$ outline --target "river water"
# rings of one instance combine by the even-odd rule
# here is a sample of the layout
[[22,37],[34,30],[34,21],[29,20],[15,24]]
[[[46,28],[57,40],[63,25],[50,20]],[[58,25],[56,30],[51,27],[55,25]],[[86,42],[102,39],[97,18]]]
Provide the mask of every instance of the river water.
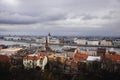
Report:
[[[18,44],[24,46],[30,46],[30,43],[23,42],[11,41],[0,40],[0,44],[9,45],[14,45]],[[57,50],[61,50],[63,47],[64,46],[58,45],[50,45],[53,49]],[[94,50],[98,47],[81,47],[79,48],[86,49],[92,49]],[[120,48],[113,48],[113,50],[119,54],[120,54]],[[31,45],[40,46],[42,46],[42,44],[32,43],[31,44]],[[112,48],[107,48],[105,49],[110,50]]]

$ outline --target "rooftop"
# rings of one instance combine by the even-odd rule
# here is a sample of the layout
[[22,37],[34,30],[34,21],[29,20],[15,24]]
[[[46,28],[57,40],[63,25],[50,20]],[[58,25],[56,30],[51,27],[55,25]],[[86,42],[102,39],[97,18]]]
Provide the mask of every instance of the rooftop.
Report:
[[112,55],[113,54],[107,54],[104,56],[108,59],[115,61],[120,61],[120,55],[116,54]]

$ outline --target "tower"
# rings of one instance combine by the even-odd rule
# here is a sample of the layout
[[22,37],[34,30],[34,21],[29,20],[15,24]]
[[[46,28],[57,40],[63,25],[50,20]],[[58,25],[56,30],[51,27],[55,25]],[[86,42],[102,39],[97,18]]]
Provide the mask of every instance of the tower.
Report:
[[49,48],[48,39],[46,36],[46,41],[45,46],[46,52],[51,51],[52,51],[50,47]]
[[49,42],[50,44],[51,37],[52,39],[50,32],[47,37],[48,44]]

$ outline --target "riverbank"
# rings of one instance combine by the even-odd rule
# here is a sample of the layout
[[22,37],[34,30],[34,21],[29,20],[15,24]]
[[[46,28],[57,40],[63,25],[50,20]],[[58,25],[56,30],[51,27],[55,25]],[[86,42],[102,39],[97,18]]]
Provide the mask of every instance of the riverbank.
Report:
[[[63,45],[72,46],[87,47],[100,47],[113,48],[120,48],[120,46],[113,46],[115,45],[109,46],[97,45],[82,45],[70,43],[71,44],[64,43],[54,44],[48,43],[51,45],[58,45],[65,46]],[[15,40],[4,40],[2,41],[7,41],[18,42],[22,43],[35,44],[43,44],[44,45],[46,43],[41,43],[33,41],[18,40],[17,41]]]
[[[33,43],[28,42],[14,41],[10,41],[0,40],[0,44],[9,45],[13,45],[20,44],[18,45],[28,46],[29,48],[30,45],[35,46],[44,46],[44,44],[37,43],[31,42]],[[87,49],[97,49],[99,47],[97,46],[86,46],[82,45],[76,46],[78,45],[69,45],[63,44],[59,45],[55,44],[50,44],[50,46],[56,50],[57,49],[62,49],[63,46],[73,46],[82,48]],[[111,47],[119,54],[120,54],[120,48],[115,48]],[[109,50],[112,48],[110,47],[104,47]],[[100,47],[102,47],[101,45]]]

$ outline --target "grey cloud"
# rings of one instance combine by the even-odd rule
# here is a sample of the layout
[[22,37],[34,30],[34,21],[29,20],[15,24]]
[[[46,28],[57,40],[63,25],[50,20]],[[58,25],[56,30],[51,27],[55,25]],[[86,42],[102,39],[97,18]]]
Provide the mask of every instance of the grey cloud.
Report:
[[0,28],[0,31],[8,31],[6,29]]
[[[18,6],[14,6],[6,5],[0,2],[0,26],[1,31],[8,30],[6,31],[11,31],[15,32],[20,30],[21,32],[23,31],[39,33],[40,32],[42,33],[50,31],[56,33],[62,33],[63,32],[67,34],[69,33],[70,34],[74,33],[75,34],[81,34],[104,35],[104,34],[109,35],[110,31],[111,33],[111,35],[120,33],[120,31],[118,22],[120,21],[119,12],[119,8],[120,4],[116,4],[118,3],[115,1],[120,1],[120,0],[19,0],[19,2],[20,2]],[[98,21],[100,21],[100,24],[96,24],[95,26],[100,26],[99,28],[91,27],[95,25],[86,25],[89,27],[86,27],[80,24],[74,24],[77,20],[75,19],[78,19],[78,23],[81,22],[79,23],[87,24],[86,21],[91,21],[95,19],[96,19],[96,23]],[[64,24],[65,22],[68,18],[72,21],[67,23],[69,24]],[[58,25],[57,21],[63,21],[63,23],[59,23]],[[102,21],[108,21],[103,23],[102,22]],[[4,24],[4,28],[1,28],[3,26]],[[9,25],[9,30],[8,28]],[[73,24],[72,22],[73,21]]]
[[0,23],[3,24],[27,24],[36,23],[38,19],[38,18],[30,16],[18,14],[19,13],[11,13],[13,14],[6,12],[1,12],[0,15]]
[[84,15],[82,19],[84,20],[88,20],[97,19],[99,17],[90,15]]
[[54,15],[50,15],[38,16],[30,16],[16,13],[15,13],[1,12],[0,13],[0,23],[3,24],[30,24],[41,23],[45,23],[51,21],[61,20],[66,18],[66,16],[61,14]]
[[[29,24],[45,22],[52,20],[50,21],[56,21],[62,19],[66,19],[66,16],[72,13],[73,14],[76,16],[77,15],[79,15],[87,12],[90,15],[82,15],[84,16],[83,19],[84,20],[92,19],[97,18],[94,14],[95,13],[100,10],[104,10],[104,7],[107,7],[106,3],[109,4],[110,4],[110,1],[108,0],[102,1],[104,0],[90,0],[92,1],[84,0],[65,0],[67,1],[61,0],[34,0],[36,1],[28,0],[23,0],[25,1],[20,1],[20,5],[18,7],[14,7],[14,9],[11,9],[7,6],[1,3],[0,7],[0,11],[4,9],[5,10],[9,12],[20,14],[23,14],[20,16],[25,16],[20,18],[19,17],[18,19],[16,15],[15,17],[11,15],[10,15],[7,17],[12,16],[12,17],[9,17],[12,19],[7,19],[6,21],[5,17],[6,18],[6,15],[2,15],[0,14],[1,16],[0,17],[3,16],[5,16],[0,21],[1,25],[3,22],[3,24],[7,23],[8,24]],[[14,20],[16,17],[17,19],[18,20]],[[91,16],[92,13],[93,16]],[[27,19],[26,17],[27,15]]]
[[117,0],[117,2],[120,2],[120,0]]
[[109,15],[106,15],[101,18],[103,19],[112,19],[113,17]]
[[40,23],[46,23],[47,25],[48,22],[52,22],[60,20],[63,20],[67,18],[67,16],[63,14],[57,14],[53,15],[47,15],[42,17],[41,16]]
[[103,18],[101,19],[109,19],[107,20],[116,19],[116,20],[120,19],[119,14],[120,14],[120,10],[112,10],[110,11],[105,15],[101,17]]

